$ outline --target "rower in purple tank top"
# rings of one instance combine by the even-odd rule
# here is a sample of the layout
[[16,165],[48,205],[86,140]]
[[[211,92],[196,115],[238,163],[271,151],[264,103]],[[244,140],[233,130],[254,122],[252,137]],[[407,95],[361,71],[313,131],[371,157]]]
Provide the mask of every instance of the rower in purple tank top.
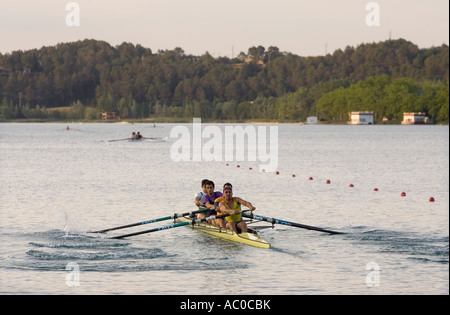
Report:
[[[207,217],[216,215],[215,207],[214,202],[215,200],[223,195],[222,193],[218,191],[214,192],[215,185],[214,182],[210,181],[206,184],[206,189],[207,193],[202,197],[202,201],[207,208],[211,210],[208,211]],[[211,224],[225,228],[225,221],[222,219],[218,219],[211,221]]]

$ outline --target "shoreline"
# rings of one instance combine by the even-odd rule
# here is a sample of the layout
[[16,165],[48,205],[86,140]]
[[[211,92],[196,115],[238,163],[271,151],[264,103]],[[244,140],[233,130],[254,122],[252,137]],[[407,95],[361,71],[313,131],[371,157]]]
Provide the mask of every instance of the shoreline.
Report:
[[[117,124],[137,124],[135,123],[144,124],[146,123],[151,124],[176,123],[185,124],[192,123],[192,118],[187,119],[183,118],[150,118],[145,119],[136,119],[115,121],[109,120],[61,120],[39,119],[21,119],[0,121],[0,123],[8,124],[9,123],[43,123],[78,124],[94,123]],[[326,121],[313,124],[309,124],[305,122],[294,121],[260,120],[204,120],[202,117],[202,123],[211,124],[217,123],[218,124],[224,124],[228,123],[233,124],[295,124],[312,126],[317,125],[338,125],[359,126],[361,125],[356,125],[350,124],[346,121]],[[376,126],[395,125],[410,126],[416,124],[404,125],[399,121],[389,121],[387,122],[376,122],[372,125],[362,125],[365,126]],[[448,122],[444,123],[424,124],[422,125],[434,125],[449,126]]]

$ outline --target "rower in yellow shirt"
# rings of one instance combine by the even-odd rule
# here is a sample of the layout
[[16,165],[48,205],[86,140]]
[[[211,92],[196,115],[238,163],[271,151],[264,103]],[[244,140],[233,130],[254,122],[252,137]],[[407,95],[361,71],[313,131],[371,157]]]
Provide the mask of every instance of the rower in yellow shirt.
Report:
[[[241,205],[248,207],[252,211],[256,209],[251,203],[242,199],[238,197],[233,197],[232,186],[229,182],[223,185],[223,200],[219,201],[218,210],[218,214],[227,214],[231,213],[234,214],[225,218],[227,222],[225,227],[237,233],[247,233],[247,224],[242,220],[241,209]],[[219,198],[214,201],[218,202]]]

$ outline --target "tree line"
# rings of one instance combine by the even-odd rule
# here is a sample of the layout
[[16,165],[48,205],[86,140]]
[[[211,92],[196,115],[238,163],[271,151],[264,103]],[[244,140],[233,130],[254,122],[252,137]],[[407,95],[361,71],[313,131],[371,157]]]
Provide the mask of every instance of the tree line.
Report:
[[[424,111],[438,122],[448,122],[448,105],[449,51],[447,45],[423,49],[402,39],[349,47],[324,56],[304,57],[281,51],[276,47],[251,46],[246,53],[242,52],[235,58],[220,57],[215,59],[207,52],[200,56],[187,55],[181,48],[154,52],[150,49],[127,43],[114,47],[104,41],[86,40],[0,55],[0,120],[25,118],[70,119],[99,119],[102,111],[114,111],[123,119],[157,117],[201,117],[205,120],[255,120],[304,121],[308,115],[315,115],[325,121],[348,120],[348,111],[363,110],[374,110],[379,118],[386,116],[397,120],[404,111]],[[71,111],[50,110],[62,106],[71,106]]]

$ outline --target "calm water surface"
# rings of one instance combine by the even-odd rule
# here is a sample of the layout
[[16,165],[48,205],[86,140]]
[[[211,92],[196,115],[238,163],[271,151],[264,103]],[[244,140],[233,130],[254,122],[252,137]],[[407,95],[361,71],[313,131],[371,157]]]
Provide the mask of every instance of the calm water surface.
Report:
[[[0,124],[0,293],[7,294],[449,294],[449,126],[331,126],[279,125],[279,174],[258,172],[258,162],[182,162],[171,161],[170,150],[175,141],[169,137],[173,124],[70,124],[70,131],[66,131],[67,124]],[[193,197],[203,178],[211,178],[219,188],[226,182],[233,182],[235,195],[251,201],[259,214],[345,232],[334,236],[297,228],[278,226],[260,231],[261,236],[273,245],[267,250],[241,245],[210,237],[183,227],[122,240],[90,235],[86,231],[121,225],[193,210]],[[106,140],[127,138],[134,130],[144,135],[163,139],[137,142]],[[73,280],[74,265],[79,269],[79,286]],[[434,197],[436,202],[430,204],[429,197]]]

